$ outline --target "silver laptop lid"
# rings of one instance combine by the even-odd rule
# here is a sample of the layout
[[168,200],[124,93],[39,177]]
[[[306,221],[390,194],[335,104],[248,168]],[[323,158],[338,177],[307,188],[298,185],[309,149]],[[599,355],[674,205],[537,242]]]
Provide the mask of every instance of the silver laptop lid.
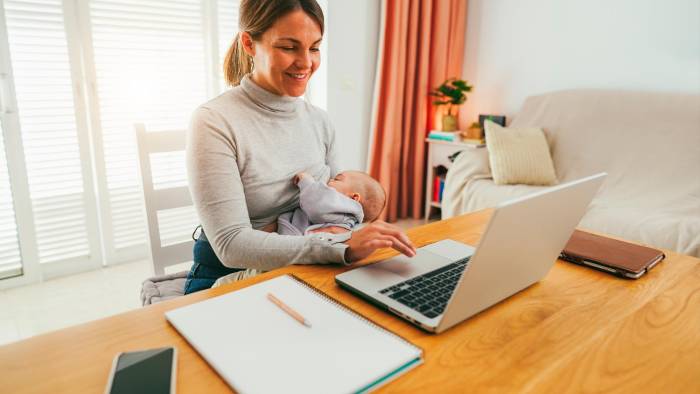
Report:
[[435,331],[440,332],[491,306],[500,301],[542,279],[551,268],[598,190],[607,174],[602,173],[550,188],[537,193],[508,201],[498,206],[490,220],[478,246],[456,288]]

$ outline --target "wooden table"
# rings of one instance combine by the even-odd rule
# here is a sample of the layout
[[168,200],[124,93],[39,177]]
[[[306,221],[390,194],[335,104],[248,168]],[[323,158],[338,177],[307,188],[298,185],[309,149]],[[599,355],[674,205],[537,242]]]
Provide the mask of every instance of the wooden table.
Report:
[[[425,350],[425,363],[381,390],[385,392],[590,392],[665,393],[700,392],[700,259],[667,252],[668,258],[639,280],[626,280],[560,261],[541,282],[439,335],[428,334],[401,320],[385,313],[339,288],[334,282],[334,275],[346,269],[335,266],[293,266],[250,279],[81,325],[68,328],[0,347],[0,393],[40,392],[45,393],[100,393],[104,390],[113,357],[117,352],[171,345],[179,349],[177,383],[178,393],[231,392],[227,385],[165,320],[165,311],[241,288],[284,273],[293,273],[385,327],[405,337]],[[485,211],[423,226],[407,232],[418,247],[447,237],[475,245],[491,213]],[[381,250],[362,263],[389,257],[393,251]]]

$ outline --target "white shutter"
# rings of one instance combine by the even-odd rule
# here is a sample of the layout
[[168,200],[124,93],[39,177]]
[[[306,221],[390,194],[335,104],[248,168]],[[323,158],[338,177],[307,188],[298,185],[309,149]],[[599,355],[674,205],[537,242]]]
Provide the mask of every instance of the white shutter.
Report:
[[91,252],[87,233],[86,200],[76,122],[71,71],[64,24],[62,2],[58,0],[39,0],[23,1],[5,0],[4,5],[21,131],[40,263],[70,261],[74,265],[77,260],[90,258]]
[[227,52],[235,37],[238,31],[239,13],[239,2],[232,0],[220,0],[217,2],[218,36],[218,48],[219,52],[218,67],[219,78],[221,90],[224,91],[227,87],[223,73],[223,62]]
[[[102,185],[108,197],[105,202],[110,228],[105,231],[112,234],[112,239],[106,239],[108,258],[119,261],[120,254],[127,255],[129,249],[142,249],[147,240],[146,225],[138,169],[134,123],[144,123],[148,131],[186,129],[193,110],[206,100],[206,59],[202,19],[202,7],[199,0],[130,0],[108,1],[93,0],[89,5],[89,10],[99,113],[98,131],[102,144],[97,151],[102,152],[106,183]],[[178,165],[170,165],[168,174],[153,173],[156,179],[167,178],[184,179],[184,156],[180,156]],[[188,234],[193,228],[188,225],[177,230]],[[172,219],[173,226],[182,223]]]
[[0,132],[0,278],[8,277],[18,275],[22,273],[22,268],[15,215],[7,165],[3,133]]

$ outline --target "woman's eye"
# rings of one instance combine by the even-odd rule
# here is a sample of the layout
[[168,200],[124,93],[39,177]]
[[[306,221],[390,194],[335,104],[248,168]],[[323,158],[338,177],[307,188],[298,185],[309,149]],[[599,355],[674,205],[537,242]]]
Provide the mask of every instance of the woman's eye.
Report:
[[281,49],[287,51],[291,51],[295,49],[294,47],[278,47]]
[[310,51],[315,52],[319,52],[320,50],[320,48],[311,48]]

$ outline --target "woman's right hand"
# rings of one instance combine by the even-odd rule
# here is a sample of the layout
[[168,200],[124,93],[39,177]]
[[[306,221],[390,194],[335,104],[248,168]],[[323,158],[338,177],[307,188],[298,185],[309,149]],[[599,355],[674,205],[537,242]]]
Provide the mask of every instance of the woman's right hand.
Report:
[[345,257],[346,261],[351,262],[359,261],[373,253],[376,249],[390,247],[409,257],[413,257],[416,253],[416,249],[410,240],[402,230],[396,226],[382,221],[377,221],[369,224],[359,230],[353,232],[351,238],[345,242],[348,246],[345,253]]

